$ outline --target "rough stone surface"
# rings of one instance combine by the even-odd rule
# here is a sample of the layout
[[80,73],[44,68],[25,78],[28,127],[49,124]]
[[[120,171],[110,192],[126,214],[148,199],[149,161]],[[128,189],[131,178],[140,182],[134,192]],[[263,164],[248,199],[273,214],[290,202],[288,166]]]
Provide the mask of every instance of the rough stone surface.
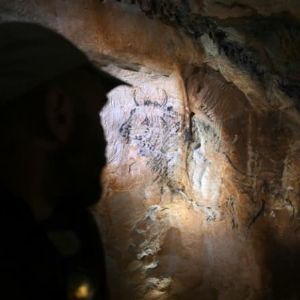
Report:
[[300,197],[300,37],[300,5],[298,0],[282,1],[253,0],[187,1],[173,0],[91,1],[34,1],[0,0],[0,20],[19,19],[32,20],[46,24],[64,33],[110,72],[132,83],[134,88],[118,88],[109,95],[109,103],[101,115],[109,145],[107,151],[109,162],[102,181],[106,188],[106,195],[95,211],[106,247],[109,276],[112,299],[194,299],[247,300],[270,299],[291,300],[300,299],[300,217],[299,213]]

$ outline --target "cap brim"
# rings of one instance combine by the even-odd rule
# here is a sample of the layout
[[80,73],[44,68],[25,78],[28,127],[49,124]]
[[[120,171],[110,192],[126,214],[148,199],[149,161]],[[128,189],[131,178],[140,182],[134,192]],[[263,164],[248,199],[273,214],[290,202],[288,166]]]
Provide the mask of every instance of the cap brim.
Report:
[[113,76],[108,73],[101,70],[94,66],[95,65],[90,64],[89,68],[92,73],[99,77],[103,83],[103,86],[107,92],[117,87],[118,86],[124,85],[127,86],[132,87],[132,85]]

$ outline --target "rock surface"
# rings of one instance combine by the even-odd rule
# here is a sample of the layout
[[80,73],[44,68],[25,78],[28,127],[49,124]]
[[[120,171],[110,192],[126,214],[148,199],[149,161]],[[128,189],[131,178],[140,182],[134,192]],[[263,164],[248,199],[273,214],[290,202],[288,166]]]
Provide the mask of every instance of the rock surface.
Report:
[[289,300],[300,299],[300,214],[300,51],[300,6],[299,1],[233,0],[196,0],[68,1],[34,1],[0,0],[0,20],[22,19],[40,22],[60,31],[89,53],[98,64],[135,85],[132,89],[120,87],[109,95],[110,102],[101,115],[109,144],[107,154],[109,161],[103,180],[107,193],[95,211],[106,247],[112,299],[203,299],[242,300],[272,299]]

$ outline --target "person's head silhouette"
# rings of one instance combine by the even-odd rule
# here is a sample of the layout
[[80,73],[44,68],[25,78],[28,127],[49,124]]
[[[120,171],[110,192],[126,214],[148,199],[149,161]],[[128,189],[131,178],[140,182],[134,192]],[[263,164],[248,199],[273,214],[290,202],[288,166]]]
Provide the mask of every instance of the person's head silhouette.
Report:
[[0,23],[0,137],[1,141],[0,154],[0,234],[1,238],[0,257],[0,285],[2,297],[6,299],[26,300],[39,299],[47,300],[80,299],[107,299],[104,259],[98,231],[88,207],[97,202],[101,195],[100,172],[106,163],[105,154],[106,142],[100,120],[100,111],[107,101],[106,94],[115,87],[125,83],[96,68],[83,52],[58,33],[37,24],[14,22]]
[[2,147],[0,160],[1,164],[0,179],[3,187],[26,201],[30,206],[34,215],[38,219],[46,218],[57,205],[64,204],[72,206],[85,206],[95,203],[101,194],[101,190],[99,176],[101,169],[105,164],[105,148],[106,144],[99,118],[99,112],[106,103],[106,94],[115,87],[125,83],[104,72],[97,70],[84,53],[59,34],[51,30],[36,24],[13,22],[0,24],[0,116]]

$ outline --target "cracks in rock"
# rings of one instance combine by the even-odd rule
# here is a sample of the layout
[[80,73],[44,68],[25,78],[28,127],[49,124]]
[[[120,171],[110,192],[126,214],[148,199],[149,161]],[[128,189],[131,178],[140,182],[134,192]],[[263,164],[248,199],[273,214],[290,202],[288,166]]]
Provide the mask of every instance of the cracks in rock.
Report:
[[192,121],[195,114],[194,112],[190,112],[189,114],[189,118],[188,123],[189,123],[188,128],[187,127],[184,131],[184,141],[185,143],[189,143],[189,144],[193,142],[193,136]]
[[235,205],[235,201],[236,201],[234,197],[229,197],[227,201],[226,206],[230,216],[231,221],[232,229],[236,229],[238,228],[238,224],[236,216]]
[[245,46],[233,41],[228,41],[224,40],[218,40],[218,47],[220,54],[222,54],[230,60],[230,62],[242,69],[252,76],[258,80],[263,79],[263,76],[268,72],[265,66],[260,63],[258,59],[258,55],[255,50],[249,47],[246,48]]
[[300,85],[299,83],[295,81],[291,81],[283,79],[280,79],[278,83],[280,90],[282,91],[290,97],[293,101],[298,111],[300,111]]
[[136,0],[116,0],[114,1],[120,2],[126,4],[134,4],[132,5],[137,4],[138,4],[138,1]]
[[251,178],[252,176],[247,174],[235,166],[234,164],[227,153],[223,152],[223,154],[230,165],[230,167],[231,165],[233,169],[242,175],[246,177]]
[[249,5],[243,4],[236,2],[232,2],[231,4],[227,4],[220,1],[216,1],[215,4],[223,7],[227,9],[231,9],[238,8],[238,9],[251,11],[251,14],[254,15],[258,15],[258,11],[254,8]]
[[287,198],[286,200],[285,198],[285,202],[288,204],[285,206],[289,206],[292,210],[292,219],[295,219],[296,213],[296,209],[294,205],[291,200]]
[[249,223],[247,227],[248,230],[250,230],[253,225],[254,225],[257,220],[263,213],[265,209],[265,200],[262,200],[261,203],[261,205],[258,211],[257,212],[252,218]]
[[132,169],[132,166],[136,164],[136,162],[131,163],[128,167],[128,173],[131,173]]

